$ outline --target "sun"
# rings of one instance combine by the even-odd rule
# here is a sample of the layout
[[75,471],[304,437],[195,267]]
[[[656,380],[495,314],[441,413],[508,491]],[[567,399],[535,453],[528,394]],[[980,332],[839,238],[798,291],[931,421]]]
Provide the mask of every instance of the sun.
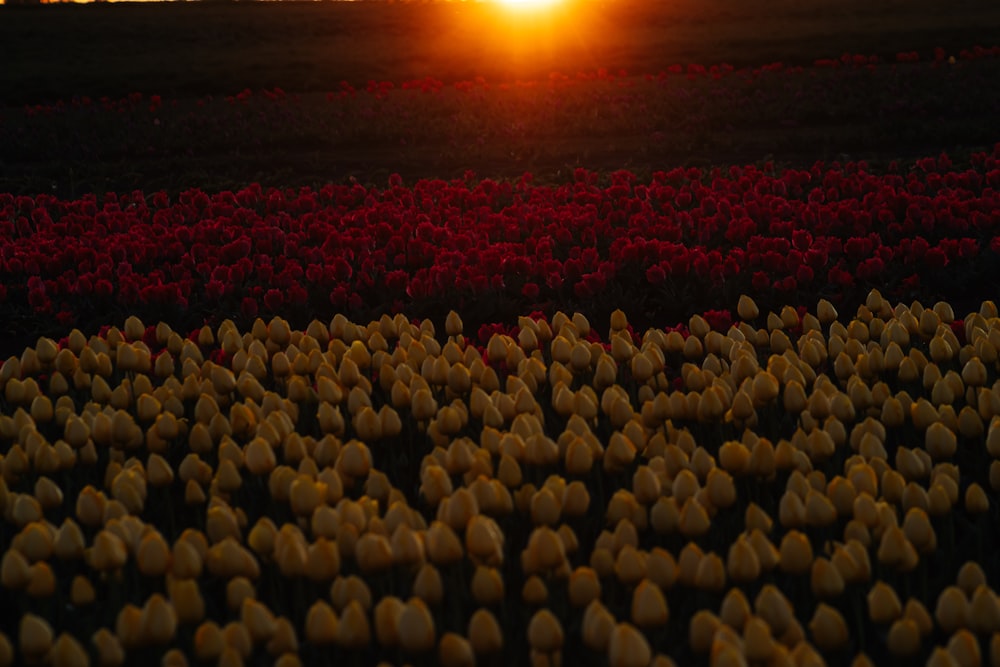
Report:
[[565,0],[494,0],[498,5],[511,11],[530,13],[547,10],[556,5],[561,4]]

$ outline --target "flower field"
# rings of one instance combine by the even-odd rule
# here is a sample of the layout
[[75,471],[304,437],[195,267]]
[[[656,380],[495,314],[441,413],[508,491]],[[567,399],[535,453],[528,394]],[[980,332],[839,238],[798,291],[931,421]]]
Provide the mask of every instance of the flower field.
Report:
[[486,180],[421,181],[408,188],[395,175],[384,188],[349,185],[293,189],[250,187],[234,192],[133,193],[66,201],[50,196],[0,196],[0,300],[10,317],[44,326],[50,337],[79,325],[91,330],[134,314],[145,319],[163,317],[188,331],[229,318],[248,326],[258,317],[283,316],[303,328],[317,312],[340,312],[363,321],[383,314],[439,319],[454,307],[476,326],[515,320],[521,314],[579,310],[603,321],[625,301],[641,326],[666,319],[676,323],[704,310],[716,329],[725,332],[738,297],[745,293],[776,312],[785,304],[804,306],[823,296],[838,305],[858,303],[875,286],[889,298],[903,301],[955,299],[968,306],[968,285],[996,283],[1000,250],[1000,144],[991,152],[974,152],[965,167],[954,166],[946,154],[875,173],[863,162],[776,171],[773,165],[658,171],[645,183],[626,170],[613,171],[603,185],[600,173],[577,169],[569,184],[535,186],[528,174],[515,182]]
[[[500,665],[518,661],[539,665],[1000,665],[1000,311],[1000,144],[996,135],[998,47],[961,50],[833,57],[807,65],[677,66],[645,77],[604,69],[529,81],[437,80],[342,82],[326,93],[270,89],[196,98],[76,96],[1,112],[0,316],[0,665]],[[313,176],[367,152],[362,170],[335,181]]]
[[528,171],[538,182],[561,184],[571,180],[576,167],[608,172],[627,168],[645,182],[665,166],[706,167],[764,162],[806,168],[817,162],[867,160],[885,168],[892,159],[914,160],[947,152],[956,160],[995,143],[995,119],[1000,110],[1000,93],[994,83],[1000,74],[1000,46],[887,53],[847,53],[804,63],[762,62],[752,65],[674,63],[652,71],[584,67],[553,72],[540,79],[441,78],[330,80],[319,91],[291,92],[280,87],[252,88],[178,99],[155,90],[113,96],[80,94],[0,110],[0,137],[6,159],[0,163],[0,189],[14,194],[33,195],[42,192],[73,200],[87,194],[167,191],[175,195],[193,186],[213,191],[242,189],[254,181],[274,186],[323,185],[331,172],[382,186],[396,173],[411,185],[419,180],[462,179],[471,167],[481,177],[515,180]]

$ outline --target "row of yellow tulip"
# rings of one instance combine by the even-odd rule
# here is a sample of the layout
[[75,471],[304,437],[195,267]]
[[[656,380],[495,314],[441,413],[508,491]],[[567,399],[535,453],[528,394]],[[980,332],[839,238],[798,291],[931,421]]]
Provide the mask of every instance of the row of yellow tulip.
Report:
[[634,333],[619,310],[604,341],[582,315],[520,320],[517,329],[478,348],[465,338],[460,316],[450,313],[440,338],[431,322],[412,323],[397,315],[359,326],[340,316],[298,332],[278,318],[241,333],[231,322],[184,337],[163,324],[150,330],[134,318],[98,337],[74,331],[60,344],[46,339],[0,365],[0,505],[4,522],[0,584],[13,599],[18,631],[0,635],[0,666],[20,660],[58,664],[123,664],[136,655],[235,664],[268,655],[288,666],[334,654],[372,662],[434,659],[448,665],[527,655],[535,664],[554,664],[588,653],[617,665],[675,664],[707,658],[711,664],[870,664],[896,655],[938,665],[1000,663],[1000,601],[993,587],[1000,572],[988,561],[1000,479],[1000,317],[991,301],[958,322],[950,306],[892,306],[874,291],[848,323],[824,300],[813,315],[790,308],[763,316],[749,297],[739,300],[740,323],[721,333],[696,315],[685,328]]

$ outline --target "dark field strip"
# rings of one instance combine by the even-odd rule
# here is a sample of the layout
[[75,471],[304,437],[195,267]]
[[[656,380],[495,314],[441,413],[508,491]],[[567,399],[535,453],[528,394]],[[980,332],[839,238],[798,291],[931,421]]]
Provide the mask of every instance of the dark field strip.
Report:
[[383,186],[393,173],[410,183],[422,178],[462,179],[468,169],[485,178],[517,179],[530,172],[537,182],[564,183],[578,167],[606,172],[625,168],[643,179],[664,166],[710,166],[771,161],[781,166],[808,167],[817,161],[869,160],[874,166],[947,152],[957,161],[976,150],[989,150],[997,139],[995,118],[1000,114],[1000,90],[995,85],[1000,67],[996,48],[941,50],[918,55],[919,63],[867,55],[827,60],[825,65],[731,68],[697,65],[669,70],[662,76],[590,76],[522,83],[421,81],[415,90],[406,82],[301,94],[257,89],[189,99],[137,94],[108,101],[80,98],[62,104],[0,109],[0,142],[5,148],[0,167],[0,191],[28,195],[44,193],[73,198],[88,192],[166,191],[174,194],[195,187],[210,191],[242,188],[251,183],[283,188],[349,181]]
[[657,72],[676,63],[728,63],[740,67],[782,61],[799,65],[846,52],[890,56],[914,50],[926,54],[938,46],[953,51],[978,44],[989,46],[1000,32],[1000,4],[970,0],[944,3],[933,0],[873,3],[862,0],[773,1],[681,0],[674,2],[589,2],[573,0],[543,20],[512,17],[485,3],[386,4],[381,2],[268,3],[51,6],[27,8],[0,7],[0,35],[6,66],[0,69],[0,103],[13,104],[44,102],[80,95],[117,97],[136,92],[176,97],[232,93],[241,90],[280,87],[293,92],[331,90],[342,80],[361,85],[371,79],[400,81],[430,76],[449,82],[482,76],[495,81],[544,78],[552,71],[571,73],[603,67],[636,73]]

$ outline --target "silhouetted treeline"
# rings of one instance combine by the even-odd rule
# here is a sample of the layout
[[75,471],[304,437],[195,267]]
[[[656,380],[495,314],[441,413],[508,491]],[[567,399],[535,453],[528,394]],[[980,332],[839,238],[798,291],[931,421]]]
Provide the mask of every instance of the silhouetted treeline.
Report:
[[[46,4],[59,4],[73,2],[76,0],[0,0],[0,6],[4,5],[9,6],[38,6]],[[104,3],[109,0],[85,0],[88,2],[93,2]]]

